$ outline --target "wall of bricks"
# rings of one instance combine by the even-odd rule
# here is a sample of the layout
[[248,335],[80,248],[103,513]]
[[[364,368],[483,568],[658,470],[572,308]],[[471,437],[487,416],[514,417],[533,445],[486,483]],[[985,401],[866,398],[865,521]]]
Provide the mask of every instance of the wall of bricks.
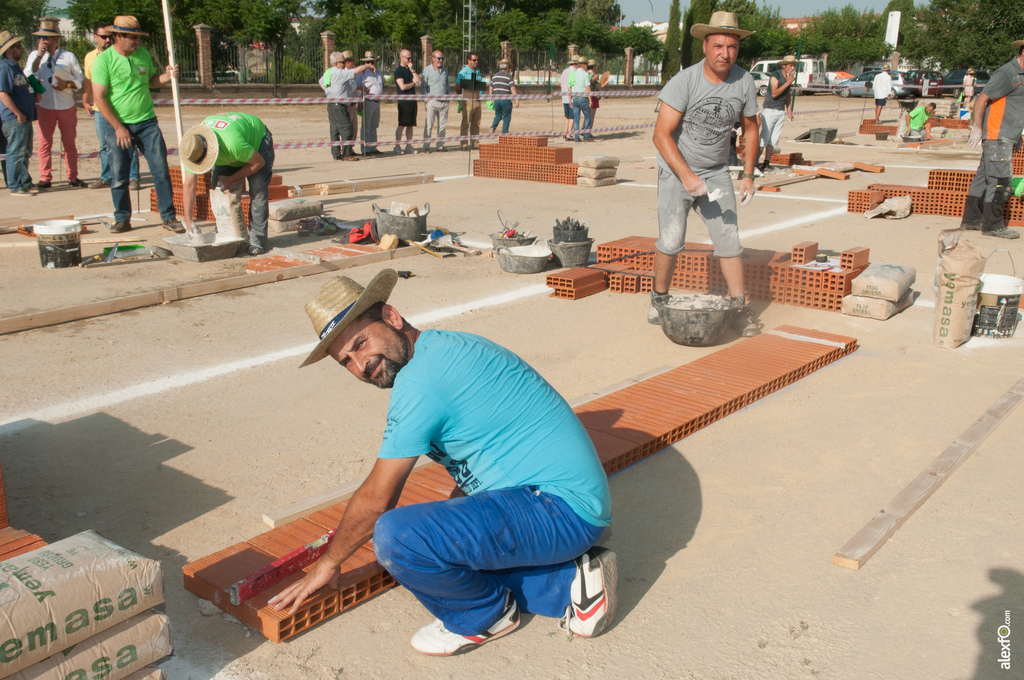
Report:
[[[775,331],[739,342],[672,370],[595,399],[574,410],[594,444],[606,473],[612,474],[676,442],[857,349],[857,339],[783,325]],[[337,527],[348,505],[342,502],[184,565],[183,570],[185,589],[211,602],[276,643],[288,639],[396,585],[395,581],[375,560],[370,541],[342,565],[338,591],[324,588],[303,602],[295,616],[273,611],[266,602],[303,576],[296,573],[238,606],[230,605],[229,586]],[[450,498],[455,482],[441,466],[433,464],[413,472],[399,500],[399,506]],[[566,277],[566,271],[558,275],[575,285],[583,274]]]
[[480,144],[480,158],[473,161],[473,176],[572,185],[577,185],[578,166],[572,162],[572,147],[547,147],[547,138],[502,135],[497,144]]

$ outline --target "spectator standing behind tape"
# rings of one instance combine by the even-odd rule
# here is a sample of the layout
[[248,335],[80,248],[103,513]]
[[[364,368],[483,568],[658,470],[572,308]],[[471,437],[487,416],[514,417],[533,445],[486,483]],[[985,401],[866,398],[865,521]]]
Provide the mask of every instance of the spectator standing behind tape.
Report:
[[87,187],[86,183],[78,177],[77,126],[77,111],[73,91],[82,88],[84,77],[77,58],[72,52],[60,48],[61,34],[58,29],[59,17],[47,16],[40,19],[40,29],[32,34],[39,38],[38,47],[29,54],[24,72],[26,76],[33,75],[45,86],[45,92],[37,107],[37,123],[39,134],[38,165],[40,174],[38,188],[42,191],[52,186],[52,159],[51,152],[55,129],[59,127],[65,154],[67,178],[70,185],[76,187]]
[[[352,51],[331,53],[332,67],[326,71],[318,82],[328,98],[355,98],[356,76],[369,68],[367,63],[353,69],[355,61]],[[329,129],[330,141],[355,141],[355,132],[354,109],[347,103],[333,102],[328,104]],[[331,146],[331,153],[335,160],[358,161],[353,145],[342,145],[340,146]]]
[[[466,64],[457,75],[456,93],[461,94],[467,89],[479,93],[487,84],[478,68],[479,62],[478,53],[469,51]],[[474,94],[474,98],[462,100],[462,117],[460,131],[462,137],[479,135],[482,111],[479,99]],[[476,140],[460,140],[460,146],[464,151],[470,143],[472,148],[477,148],[480,143]]]
[[[437,138],[436,147],[437,151],[444,152],[444,148],[449,107],[449,101],[445,100],[431,99],[425,102],[425,118],[423,151],[427,153],[430,149],[430,141],[435,123],[437,127]],[[421,95],[450,95],[449,74],[444,65],[445,59],[442,51],[436,49],[432,54],[431,63],[422,70],[421,79]]]
[[[106,22],[100,22],[94,25],[93,37],[97,47],[85,55],[84,62],[84,84],[82,98],[84,110],[94,119],[94,125],[99,143],[99,149],[101,168],[100,178],[87,185],[91,189],[98,189],[109,188],[112,177],[109,160],[109,152],[106,141],[106,132],[108,125],[105,119],[93,101],[91,76],[93,65],[97,56],[110,46],[113,37],[109,30]],[[140,190],[140,179],[138,161],[138,150],[133,148],[132,152],[130,172],[130,190]]]
[[[399,100],[397,104],[398,112],[398,126],[396,130],[396,142],[394,153],[399,154],[403,153],[400,143],[403,130],[405,131],[406,143],[404,154],[415,154],[419,152],[408,143],[412,140],[413,130],[417,124],[417,112],[418,104],[416,100]],[[399,95],[416,95],[416,86],[422,82],[420,76],[412,71],[412,55],[410,50],[403,48],[400,52],[400,65],[395,69],[394,76]]]
[[779,63],[780,69],[770,72],[768,91],[764,99],[761,117],[760,144],[765,150],[764,162],[759,166],[763,172],[770,164],[771,158],[780,141],[782,128],[786,117],[793,121],[791,97],[797,60],[794,55],[786,55]]
[[559,80],[565,121],[564,130],[564,138],[567,142],[572,140],[571,134],[573,123],[572,98],[569,88],[569,80],[572,74],[577,68],[577,57],[570,57],[567,68],[562,71]]
[[31,154],[33,133],[32,123],[36,118],[36,102],[42,96],[33,92],[19,62],[25,52],[21,37],[3,30],[0,34],[0,120],[6,142],[6,155],[5,178],[11,195],[23,197],[35,195],[37,191],[28,172],[28,159]]
[[114,205],[115,224],[110,228],[113,233],[122,233],[132,229],[130,219],[132,208],[129,187],[129,171],[133,149],[138,149],[146,158],[155,186],[158,208],[165,229],[177,233],[184,233],[184,227],[177,221],[167,160],[167,148],[156,115],[150,89],[158,89],[178,76],[178,66],[168,66],[163,74],[158,72],[148,51],[140,46],[140,38],[148,36],[134,16],[116,16],[108,30],[114,34],[114,46],[103,51],[94,61],[92,75],[94,101],[109,125],[106,138],[112,171],[111,194]]
[[248,253],[253,256],[264,254],[268,248],[267,236],[269,208],[269,190],[275,158],[272,133],[257,116],[241,113],[227,113],[207,117],[202,123],[188,130],[183,136],[179,153],[183,169],[183,204],[185,215],[184,223],[190,234],[196,231],[192,219],[196,188],[196,176],[211,172],[211,187],[232,191],[237,183],[247,180],[250,199],[248,230],[249,238]]
[[975,69],[971,68],[968,68],[962,82],[964,88],[963,93],[963,99],[964,103],[968,103],[973,99],[976,82]]
[[[510,65],[507,60],[502,59],[498,64],[499,68],[498,72],[493,75],[488,89],[489,94],[500,95],[518,95],[512,76],[509,72]],[[502,122],[502,134],[508,134],[513,106],[519,107],[519,100],[503,99],[497,99],[493,101],[495,115],[490,127],[493,134],[496,130],[498,123]]]
[[583,141],[590,141],[591,115],[588,94],[591,90],[589,76],[584,68],[578,68],[569,75],[569,90],[572,97],[573,123],[573,141],[577,142],[581,141],[580,133],[581,116],[583,120]]
[[366,70],[358,74],[356,81],[357,89],[363,92],[364,98],[362,103],[363,121],[362,129],[363,155],[380,155],[381,153],[377,147],[377,131],[380,120],[380,99],[383,92],[383,76],[376,68],[376,57],[374,51],[366,51],[361,62],[367,66]]
[[[590,125],[587,127],[593,128],[596,111],[600,106],[600,98],[592,94],[600,90],[600,75],[594,72],[596,61],[593,59],[587,59],[586,71],[590,81],[591,92],[592,96],[589,97],[590,109]],[[595,136],[592,134],[590,136],[592,140]]]
[[1011,43],[1017,50],[1017,55],[994,72],[975,102],[973,124],[970,139],[970,146],[982,145],[981,161],[969,188],[961,224],[964,229],[981,231],[982,235],[1011,239],[1020,238],[1020,232],[1005,225],[1002,213],[1011,191],[1012,164],[1013,152],[1019,150],[1024,142],[1021,135],[1024,128],[1024,38]]
[[882,68],[882,72],[876,75],[872,82],[872,89],[875,100],[875,114],[874,123],[878,124],[882,110],[892,92],[892,81],[890,73],[890,64],[885,64]]

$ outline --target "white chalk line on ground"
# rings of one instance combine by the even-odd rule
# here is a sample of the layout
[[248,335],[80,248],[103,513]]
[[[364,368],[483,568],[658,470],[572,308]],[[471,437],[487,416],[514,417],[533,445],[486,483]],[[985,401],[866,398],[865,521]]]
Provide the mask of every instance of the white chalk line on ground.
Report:
[[[104,393],[73,400],[24,413],[0,417],[0,436],[14,433],[32,425],[37,421],[56,423],[111,407],[129,401],[201,383],[238,372],[306,354],[312,350],[317,342],[311,342],[244,359],[238,360],[118,389]],[[409,317],[408,321],[415,326],[427,325],[469,312],[505,304],[549,292],[549,288],[541,283],[462,304],[424,312]]]
[[[800,200],[822,202],[843,203],[847,203],[847,199],[838,199],[815,197],[798,196],[770,193],[759,192],[754,198],[770,198],[794,200]],[[624,183],[620,185],[626,187],[645,188],[657,188],[658,185],[629,183]]]

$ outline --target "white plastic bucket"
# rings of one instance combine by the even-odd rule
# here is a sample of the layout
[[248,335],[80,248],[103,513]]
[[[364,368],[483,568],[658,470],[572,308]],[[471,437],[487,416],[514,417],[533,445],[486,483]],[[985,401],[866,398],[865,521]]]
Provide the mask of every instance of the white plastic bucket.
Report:
[[81,222],[74,220],[48,220],[33,224],[33,230],[36,236],[42,265],[45,268],[63,268],[76,266],[81,263],[80,236],[81,232]]
[[1024,279],[1006,275],[984,273],[980,277],[981,282],[978,297],[978,312],[975,318],[972,335],[976,336],[1000,338],[1009,338],[1013,336],[1017,323],[1017,315],[1022,294],[1024,294]]

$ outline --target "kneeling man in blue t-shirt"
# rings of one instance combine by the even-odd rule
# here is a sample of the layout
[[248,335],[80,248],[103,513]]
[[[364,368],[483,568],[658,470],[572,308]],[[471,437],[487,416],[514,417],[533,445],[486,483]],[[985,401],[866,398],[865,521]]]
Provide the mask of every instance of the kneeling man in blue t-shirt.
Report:
[[[564,399],[532,368],[513,353],[481,337],[467,333],[414,329],[387,300],[397,280],[396,272],[386,268],[364,288],[346,276],[329,279],[306,309],[321,339],[302,366],[330,356],[361,380],[392,391],[383,441],[373,469],[351,499],[328,550],[306,577],[270,601],[278,611],[291,605],[291,614],[317,589],[337,582],[340,564],[371,538],[378,561],[437,618],[412,636],[413,647],[424,654],[445,656],[470,649],[513,631],[519,624],[521,611],[560,619],[560,627],[572,636],[595,637],[613,621],[616,603],[616,555],[594,544],[610,521],[610,496],[606,476],[588,434]],[[459,486],[452,500],[395,507],[407,479],[421,454],[443,465]]]

